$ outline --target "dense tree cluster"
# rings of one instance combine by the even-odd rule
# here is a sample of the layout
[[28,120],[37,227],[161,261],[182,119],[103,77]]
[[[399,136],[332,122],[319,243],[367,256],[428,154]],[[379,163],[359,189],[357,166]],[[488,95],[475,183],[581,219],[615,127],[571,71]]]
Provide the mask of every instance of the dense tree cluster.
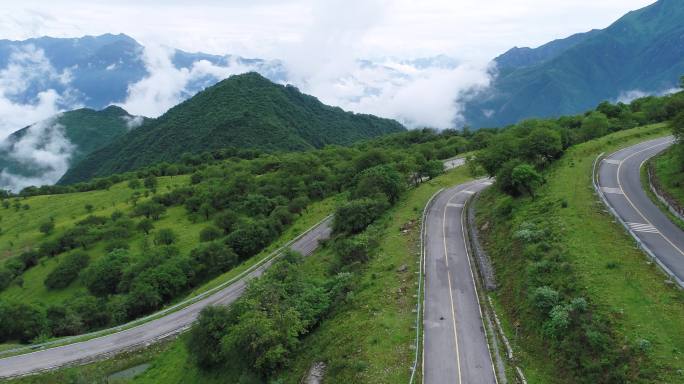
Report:
[[[90,293],[78,301],[70,300],[49,308],[25,302],[42,321],[41,335],[66,335],[117,324],[151,312],[262,251],[312,202],[347,190],[351,199],[338,208],[334,229],[343,237],[360,233],[398,199],[409,185],[443,172],[438,158],[469,149],[469,140],[460,133],[419,130],[401,134],[349,148],[331,147],[311,152],[268,154],[252,151],[244,152],[227,149],[208,154],[184,156],[181,164],[162,164],[130,174],[113,176],[106,185],[127,180],[126,186],[136,192],[126,212],[116,211],[109,217],[97,215],[94,209],[86,210],[88,216],[74,224],[55,228],[53,220],[39,225],[45,237],[35,250],[9,260],[0,269],[0,289],[21,281],[22,273],[43,258],[60,257],[60,262],[43,283],[50,289],[63,289],[78,280]],[[158,223],[172,207],[182,207],[189,220],[206,223],[191,251],[182,254],[177,247],[178,234]],[[338,246],[344,264],[354,264],[368,259],[370,246],[366,240],[354,238]],[[177,174],[182,172],[191,173],[190,184],[159,191],[155,176]],[[104,243],[105,255],[94,259],[86,266],[83,258],[76,258],[92,251],[99,243]],[[73,191],[74,186],[25,190],[25,197],[38,192]],[[135,238],[144,238],[142,250],[130,245]]]
[[561,117],[557,119],[537,119],[527,120],[497,131],[483,131],[479,132],[483,137],[484,144],[477,156],[477,161],[489,175],[496,176],[498,186],[503,191],[513,196],[528,195],[533,196],[535,191],[543,182],[543,172],[552,162],[561,157],[565,150],[573,145],[606,135],[610,133],[643,125],[671,121],[676,134],[678,125],[684,125],[684,92],[668,96],[660,97],[651,96],[637,99],[629,104],[603,102],[597,108],[582,115]]
[[228,366],[239,371],[244,371],[266,377],[287,363],[291,354],[300,343],[300,339],[319,323],[323,316],[348,288],[349,274],[337,274],[325,279],[312,279],[302,265],[302,259],[300,255],[290,252],[268,270],[264,276],[252,282],[243,296],[229,308],[221,307],[208,307],[201,312],[197,326],[193,326],[187,345],[200,367],[207,369]]

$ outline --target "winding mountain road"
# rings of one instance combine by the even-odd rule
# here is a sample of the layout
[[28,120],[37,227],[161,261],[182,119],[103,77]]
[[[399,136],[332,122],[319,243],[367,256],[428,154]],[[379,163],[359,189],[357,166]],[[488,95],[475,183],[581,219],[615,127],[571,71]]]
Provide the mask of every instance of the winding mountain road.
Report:
[[[255,269],[239,280],[223,289],[197,302],[177,311],[134,327],[121,331],[85,341],[0,359],[0,378],[8,378],[53,369],[57,367],[88,361],[104,356],[131,349],[154,342],[165,337],[185,330],[194,322],[203,308],[207,306],[220,304],[227,305],[238,299],[247,286],[250,280],[261,275],[272,264],[273,259]],[[331,218],[328,218],[305,234],[293,243],[290,248],[305,255],[310,255],[317,248],[319,241],[328,238],[331,232]]]
[[490,181],[478,180],[444,190],[436,196],[433,203],[428,210],[426,219],[425,258],[425,299],[424,324],[423,382],[427,384],[441,384],[445,383],[490,384],[497,382],[492,359],[488,344],[466,241],[466,230],[464,226],[465,205],[474,194],[490,185]]
[[[88,340],[0,359],[0,379],[15,377],[58,368],[64,366],[82,363],[154,343],[168,336],[179,333],[189,328],[196,319],[203,308],[210,305],[229,305],[240,297],[250,280],[263,274],[273,261],[273,259],[256,268],[235,282],[181,309],[137,326]],[[332,218],[328,218],[303,235],[291,244],[290,248],[305,255],[311,255],[316,249],[320,241],[330,237]],[[444,160],[445,170],[449,170],[465,164],[464,158]]]
[[643,163],[668,147],[673,141],[672,136],[648,141],[623,149],[608,156],[601,161],[598,168],[598,187],[605,200],[613,211],[628,228],[632,236],[649,250],[663,269],[674,278],[680,286],[684,287],[684,232],[670,220],[653,202],[645,192],[641,183],[640,172]]

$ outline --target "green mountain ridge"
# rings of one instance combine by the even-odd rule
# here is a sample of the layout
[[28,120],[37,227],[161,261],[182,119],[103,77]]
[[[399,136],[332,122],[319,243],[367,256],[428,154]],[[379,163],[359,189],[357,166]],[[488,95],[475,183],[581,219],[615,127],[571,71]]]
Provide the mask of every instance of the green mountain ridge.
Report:
[[[627,14],[605,29],[571,37],[566,42],[555,42],[555,46],[564,48],[548,50],[548,45],[533,50],[521,59],[512,54],[498,58],[500,71],[491,88],[474,98],[467,104],[465,114],[467,122],[476,127],[490,127],[508,125],[527,118],[554,117],[582,112],[605,100],[618,100],[622,94],[631,91],[639,91],[648,94],[658,94],[675,87],[684,70],[684,2],[677,0],[661,0],[651,5]],[[539,57],[531,57],[533,53]]]
[[[52,165],[46,166],[45,161],[37,161],[31,156],[40,156],[37,152],[45,151],[61,158],[71,164],[79,161],[93,151],[102,147],[129,131],[132,124],[137,122],[142,123],[143,119],[134,117],[118,106],[111,106],[99,111],[84,108],[62,113],[46,120],[31,125],[14,132],[4,139],[0,147],[0,172],[26,178],[43,178],[46,173],[51,171]],[[13,187],[6,180],[0,180],[1,188]]]
[[251,148],[272,151],[284,150],[288,151],[320,148],[329,145],[348,145],[357,141],[406,129],[396,121],[368,115],[345,112],[341,108],[324,105],[314,97],[302,93],[295,87],[275,84],[254,72],[233,76],[210,87],[171,109],[159,118],[151,121],[121,137],[109,145],[92,153],[66,173],[59,183],[68,184],[85,180],[90,178],[124,172],[156,163],[178,161],[184,153],[199,153],[229,147]]

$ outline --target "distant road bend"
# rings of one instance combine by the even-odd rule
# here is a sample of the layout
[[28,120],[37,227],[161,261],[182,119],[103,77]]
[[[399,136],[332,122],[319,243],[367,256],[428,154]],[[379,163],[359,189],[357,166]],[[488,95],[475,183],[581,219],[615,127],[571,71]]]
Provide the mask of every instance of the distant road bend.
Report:
[[[269,261],[251,272],[241,279],[221,290],[197,302],[177,311],[135,327],[89,340],[11,357],[0,359],[0,378],[6,378],[25,375],[30,373],[53,369],[62,366],[90,360],[100,356],[112,354],[137,347],[160,339],[168,335],[176,333],[189,327],[196,319],[203,308],[210,305],[228,305],[238,299],[248,285],[249,280],[259,276],[271,265],[273,261]],[[329,237],[331,230],[331,219],[327,219],[314,228],[292,244],[290,248],[305,255],[309,255],[317,248],[319,241]]]
[[[84,341],[0,359],[0,378],[15,377],[52,369],[95,359],[102,356],[111,355],[152,343],[165,337],[179,332],[188,328],[196,319],[203,308],[210,305],[229,305],[240,297],[250,280],[261,275],[273,262],[269,261],[230,285],[184,308],[137,326],[125,330]],[[293,243],[290,248],[305,255],[310,255],[315,251],[320,241],[330,237],[332,218],[328,218]],[[465,160],[456,158],[443,161],[447,170],[463,165]]]
[[625,224],[636,239],[648,248],[662,268],[675,279],[680,286],[684,287],[684,232],[677,226],[656,206],[643,189],[640,177],[640,170],[644,162],[667,148],[673,141],[673,137],[666,137],[641,143],[621,150],[610,155],[602,160],[598,169],[598,187],[608,204]]
[[488,384],[497,383],[494,366],[489,348],[466,242],[464,223],[464,208],[468,200],[476,193],[490,185],[491,181],[477,180],[445,190],[438,194],[428,210],[425,224],[426,228],[425,251],[425,299],[424,324],[423,383],[428,384],[454,383],[459,384]]

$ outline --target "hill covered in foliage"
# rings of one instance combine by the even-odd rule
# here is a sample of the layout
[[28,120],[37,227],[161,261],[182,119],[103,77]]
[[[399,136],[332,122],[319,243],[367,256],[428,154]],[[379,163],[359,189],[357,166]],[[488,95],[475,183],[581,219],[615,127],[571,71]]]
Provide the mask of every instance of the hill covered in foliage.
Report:
[[81,181],[97,176],[103,176],[128,171],[156,163],[179,161],[184,153],[197,153],[229,147],[250,148],[272,151],[285,150],[289,151],[319,148],[329,144],[348,145],[358,141],[390,133],[404,131],[404,127],[395,121],[362,114],[356,114],[323,104],[314,97],[303,94],[295,87],[278,85],[254,72],[231,77],[199,93],[192,98],[171,109],[160,117],[125,135],[110,145],[95,152],[68,171],[59,183],[66,184]]
[[577,113],[588,109],[604,100],[630,99],[633,95],[660,94],[676,87],[680,76],[684,73],[684,45],[680,42],[684,33],[684,2],[677,0],[661,0],[649,6],[627,14],[607,28],[574,35],[566,39],[555,41],[535,49],[523,48],[513,49],[496,59],[498,74],[491,88],[471,101],[466,107],[466,120],[475,127],[510,125],[526,118],[539,117],[553,117]]
[[144,121],[143,117],[133,117],[120,107],[110,106],[100,111],[84,108],[63,113],[14,132],[0,143],[0,188],[17,191],[31,183],[35,184],[39,183],[50,184],[56,182],[66,171],[68,166],[79,161],[92,152],[110,143]]

